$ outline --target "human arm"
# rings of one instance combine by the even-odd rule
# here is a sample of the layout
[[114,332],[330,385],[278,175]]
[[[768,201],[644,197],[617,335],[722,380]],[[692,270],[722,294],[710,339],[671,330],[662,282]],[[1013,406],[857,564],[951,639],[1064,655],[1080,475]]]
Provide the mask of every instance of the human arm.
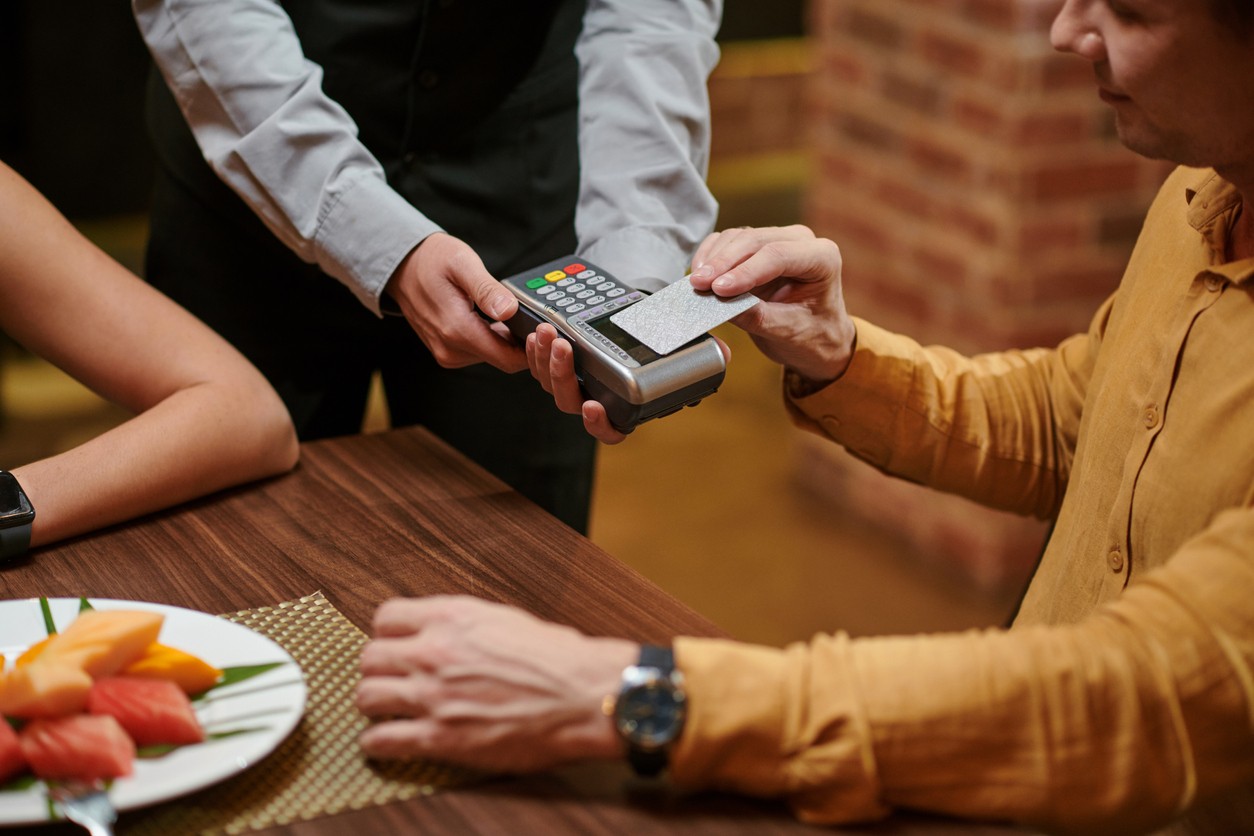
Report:
[[438,362],[451,368],[482,360],[512,372],[525,367],[524,353],[474,314],[475,306],[502,320],[512,315],[517,302],[489,275],[469,246],[447,234],[388,185],[381,165],[357,137],[357,126],[344,109],[321,90],[322,68],[305,58],[289,17],[275,0],[133,0],[136,21],[208,164],[292,251],[345,284],[367,308],[379,314],[381,294],[390,293]]
[[633,285],[647,278],[669,282],[681,277],[696,247],[714,225],[718,208],[704,181],[709,159],[710,114],[706,82],[719,57],[714,38],[721,21],[722,0],[590,0],[576,51],[580,66],[580,194],[575,220],[580,254]]
[[[1254,588],[1254,509],[1232,509],[1119,599],[1077,624],[926,636],[852,639],[838,634],[778,649],[720,640],[680,638],[674,646],[688,697],[685,728],[670,758],[672,778],[684,789],[717,789],[785,799],[804,820],[831,824],[877,819],[900,807],[978,819],[1015,821],[1067,832],[1142,832],[1206,800],[1254,781],[1254,676],[1254,616],[1247,605]],[[603,697],[617,692],[620,673],[639,653],[635,643],[590,638],[511,609],[464,597],[385,603],[376,617],[376,637],[363,653],[358,705],[366,715],[384,718],[362,736],[362,747],[370,756],[435,758],[503,772],[530,772],[577,760],[623,756],[611,724],[597,709]]]
[[817,238],[803,226],[730,230],[707,238],[694,260],[693,286],[725,296],[754,291],[763,301],[731,321],[749,333],[761,351],[784,367],[788,408],[802,427],[826,436],[883,471],[1001,509],[1047,517],[1055,513],[1067,483],[1088,382],[1112,303],[1101,308],[1087,334],[1071,339],[1055,350],[1005,351],[968,358],[944,347],[926,347],[848,315],[842,293],[843,262],[835,245]]
[[109,400],[137,413],[134,418],[64,453],[12,469],[37,510],[30,543],[40,545],[166,507],[235,484],[288,470],[296,463],[297,441],[285,407],[264,379],[238,352],[196,319],[125,270],[80,235],[47,201],[12,171],[0,165],[0,201],[9,220],[0,229],[0,329]]
[[1197,802],[1254,781],[1254,727],[1249,718],[1254,699],[1254,618],[1247,603],[1254,594],[1254,511],[1247,507],[1221,513],[1207,530],[1185,544],[1167,565],[1146,575],[1117,600],[1075,625],[919,637],[852,639],[832,636],[778,650],[687,638],[677,642],[677,657],[691,696],[686,729],[672,758],[672,775],[682,786],[718,788],[766,796],[785,796],[801,818],[829,823],[877,818],[896,806],[988,819],[1010,819],[1070,832],[1142,832]]
[[[718,208],[704,181],[709,159],[710,112],[706,83],[719,55],[714,39],[721,19],[721,0],[590,0],[576,51],[580,64],[580,194],[575,217],[580,256],[601,265],[629,284],[651,291],[682,276],[696,246],[713,227]],[[528,367],[562,412],[583,415],[586,431],[604,443],[615,444],[627,438],[611,426],[601,403],[585,400],[575,379],[572,350],[568,341],[540,331],[527,342]]]

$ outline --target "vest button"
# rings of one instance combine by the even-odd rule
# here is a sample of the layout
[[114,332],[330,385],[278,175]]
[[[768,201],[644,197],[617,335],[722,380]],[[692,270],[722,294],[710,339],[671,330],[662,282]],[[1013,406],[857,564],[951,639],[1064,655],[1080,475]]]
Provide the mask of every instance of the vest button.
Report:
[[439,75],[435,72],[431,70],[423,70],[418,76],[418,82],[421,87],[425,89],[431,89],[435,87],[439,84]]
[[1153,429],[1159,424],[1159,412],[1156,405],[1150,405],[1145,408],[1143,415],[1144,426],[1148,429]]
[[1205,285],[1208,291],[1213,292],[1219,291],[1224,285],[1224,280],[1220,277],[1213,275],[1209,275],[1205,280]]

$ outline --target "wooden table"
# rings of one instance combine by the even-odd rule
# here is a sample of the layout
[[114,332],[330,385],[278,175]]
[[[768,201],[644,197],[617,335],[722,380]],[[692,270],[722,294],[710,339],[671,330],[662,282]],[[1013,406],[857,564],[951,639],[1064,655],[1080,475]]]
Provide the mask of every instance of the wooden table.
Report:
[[[0,597],[109,597],[152,601],[216,613],[266,606],[321,590],[350,620],[367,631],[375,605],[388,597],[460,592],[507,602],[590,633],[664,642],[675,635],[719,636],[722,631],[418,427],[409,429],[304,444],[301,463],[293,473],[35,552],[0,569]],[[685,797],[633,780],[623,764],[583,765],[529,778],[506,778],[431,796],[274,829],[275,833],[608,833],[762,834],[815,832],[793,820],[782,805],[714,794]],[[841,833],[924,834],[1006,834],[1020,830],[901,815],[886,823]]]

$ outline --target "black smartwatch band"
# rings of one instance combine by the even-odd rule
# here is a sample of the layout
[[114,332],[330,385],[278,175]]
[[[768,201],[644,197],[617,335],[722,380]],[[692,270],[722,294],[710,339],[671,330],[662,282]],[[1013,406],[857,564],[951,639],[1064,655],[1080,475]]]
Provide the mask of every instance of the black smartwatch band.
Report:
[[30,522],[9,528],[0,528],[0,560],[18,556],[28,551],[30,542],[32,526]]
[[25,553],[29,548],[35,512],[28,498],[14,475],[8,471],[0,470],[0,560],[11,558]]

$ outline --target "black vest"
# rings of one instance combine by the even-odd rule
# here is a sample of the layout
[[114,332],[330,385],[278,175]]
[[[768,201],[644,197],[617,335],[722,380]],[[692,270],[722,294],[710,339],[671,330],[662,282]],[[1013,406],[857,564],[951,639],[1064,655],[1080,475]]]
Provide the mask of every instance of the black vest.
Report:
[[[323,90],[344,107],[358,125],[360,139],[383,164],[390,184],[426,215],[477,249],[490,270],[502,276],[574,250],[573,217],[578,188],[577,105],[578,68],[573,49],[582,24],[585,0],[288,0],[284,3],[306,56],[324,69]],[[208,168],[165,85],[157,77],[149,88],[149,122],[158,155],[168,174],[246,234],[270,237],[252,213]]]

